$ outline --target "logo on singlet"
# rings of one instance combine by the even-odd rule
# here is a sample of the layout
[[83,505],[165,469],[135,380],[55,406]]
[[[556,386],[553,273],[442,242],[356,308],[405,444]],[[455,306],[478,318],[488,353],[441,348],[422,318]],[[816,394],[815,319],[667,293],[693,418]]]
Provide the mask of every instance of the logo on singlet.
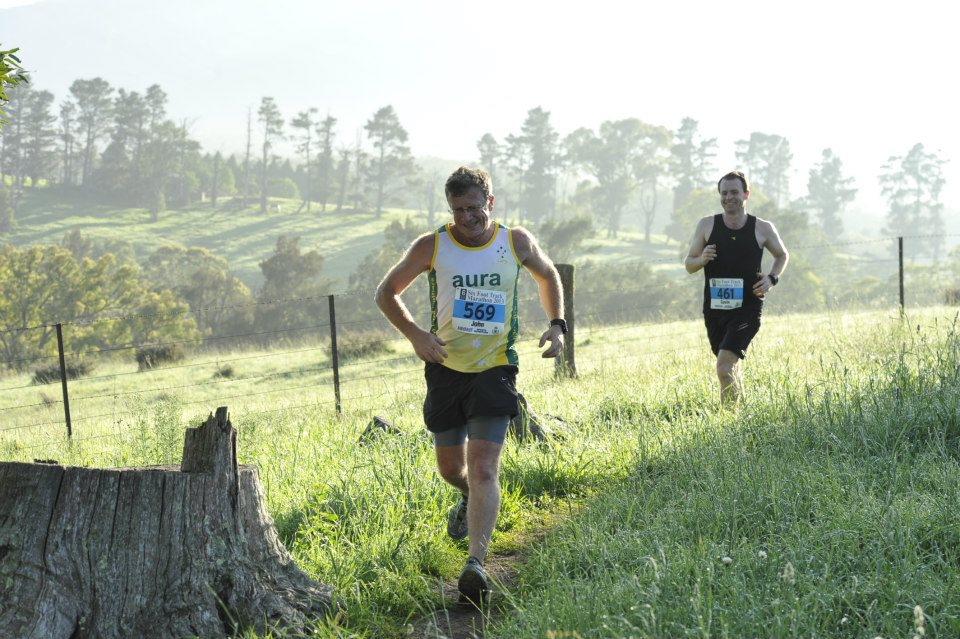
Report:
[[501,283],[501,277],[499,273],[478,273],[462,275],[460,274],[453,275],[451,284],[454,288],[467,287],[499,286]]

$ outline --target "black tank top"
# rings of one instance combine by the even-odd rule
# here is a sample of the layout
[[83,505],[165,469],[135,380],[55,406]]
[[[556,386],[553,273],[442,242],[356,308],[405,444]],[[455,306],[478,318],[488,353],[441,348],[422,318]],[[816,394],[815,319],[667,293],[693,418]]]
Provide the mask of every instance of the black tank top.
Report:
[[752,288],[758,279],[756,273],[760,272],[763,250],[756,240],[756,217],[748,214],[746,223],[742,228],[735,230],[728,228],[724,223],[722,214],[715,214],[713,228],[706,244],[716,244],[717,257],[704,267],[704,315],[715,315],[735,311],[747,311],[759,314],[762,309],[762,300],[753,294]]

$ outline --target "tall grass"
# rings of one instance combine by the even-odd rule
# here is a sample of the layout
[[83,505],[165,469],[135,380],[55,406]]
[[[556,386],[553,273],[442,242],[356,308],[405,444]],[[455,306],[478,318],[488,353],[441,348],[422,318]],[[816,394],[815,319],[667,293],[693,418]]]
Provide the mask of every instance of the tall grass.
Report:
[[[958,484],[960,345],[953,311],[935,308],[902,321],[896,313],[767,317],[746,364],[747,398],[738,410],[719,410],[713,364],[700,321],[579,330],[577,380],[558,380],[531,340],[523,343],[520,389],[554,434],[548,447],[507,441],[502,464],[503,502],[492,552],[525,547],[528,559],[515,583],[503,585],[491,637],[685,637],[906,636],[915,631],[915,606],[922,606],[925,636],[960,636]],[[340,625],[318,625],[320,637],[401,637],[425,611],[442,604],[442,583],[457,577],[467,547],[444,536],[445,514],[456,496],[435,472],[431,444],[421,426],[422,368],[401,360],[402,344],[392,356],[356,360],[340,416],[333,411],[327,379],[309,369],[324,360],[317,352],[288,353],[266,362],[238,352],[204,368],[211,376],[227,359],[235,369],[228,404],[238,431],[241,462],[258,464],[280,535],[300,565],[317,579],[338,588],[348,607]],[[0,431],[2,459],[56,458],[65,463],[119,465],[177,461],[184,431],[220,403],[216,395],[189,388],[165,390],[161,405],[135,393],[136,374],[101,380],[88,393],[123,397],[124,415],[85,426],[71,447],[55,429]],[[374,413],[396,423],[402,434],[360,437]],[[534,547],[526,547],[531,531],[558,516],[564,521]],[[173,387],[182,369],[149,373],[156,387]],[[268,380],[243,380],[247,361],[259,371],[278,374]],[[118,400],[107,397],[91,409],[108,411]]]
[[924,314],[901,323],[874,316],[855,323],[849,318],[817,330],[814,319],[776,349],[760,335],[758,365],[748,369],[749,400],[738,410],[683,418],[672,423],[673,442],[664,447],[660,441],[645,443],[636,464],[615,488],[591,498],[579,513],[551,534],[521,573],[520,587],[510,593],[510,612],[492,635],[506,637],[887,637],[960,635],[960,535],[958,458],[960,439],[960,341],[955,318]]

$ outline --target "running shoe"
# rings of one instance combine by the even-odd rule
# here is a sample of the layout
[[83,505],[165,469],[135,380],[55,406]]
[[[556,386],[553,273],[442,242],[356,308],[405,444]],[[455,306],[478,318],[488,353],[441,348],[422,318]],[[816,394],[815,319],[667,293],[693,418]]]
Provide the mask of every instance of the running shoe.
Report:
[[470,603],[480,607],[488,602],[491,588],[489,579],[483,568],[482,564],[476,557],[470,556],[458,579],[458,588],[460,595],[460,603]]
[[447,521],[447,534],[454,540],[462,540],[468,536],[467,515],[467,497],[462,495],[457,504],[449,511]]

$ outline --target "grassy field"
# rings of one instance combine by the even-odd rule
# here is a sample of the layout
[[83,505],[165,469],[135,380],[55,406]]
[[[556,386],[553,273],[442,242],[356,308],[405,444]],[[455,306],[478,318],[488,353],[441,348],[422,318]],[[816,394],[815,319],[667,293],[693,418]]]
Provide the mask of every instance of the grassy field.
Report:
[[[203,247],[226,259],[232,272],[252,288],[262,281],[259,263],[272,255],[278,236],[300,237],[301,250],[317,250],[325,257],[323,274],[336,282],[333,291],[345,290],[349,276],[365,256],[383,244],[385,230],[391,221],[409,218],[428,231],[426,212],[401,209],[387,209],[379,218],[373,213],[345,209],[337,214],[330,205],[322,212],[315,203],[310,213],[298,212],[300,201],[272,198],[269,213],[261,215],[257,201],[242,210],[235,201],[224,197],[215,209],[208,203],[197,204],[192,208],[162,211],[157,222],[151,222],[147,209],[120,209],[94,201],[80,191],[68,194],[52,189],[40,188],[26,193],[17,214],[17,227],[2,239],[17,246],[58,244],[67,231],[78,230],[94,240],[129,241],[140,262],[159,246],[169,243]],[[654,236],[648,246],[639,230],[625,229],[616,240],[604,239],[601,232],[583,247],[582,257],[609,262],[621,262],[647,258],[666,258],[675,263],[678,259],[678,245],[661,235]],[[446,211],[436,215],[436,226],[446,220]]]
[[[549,447],[508,442],[503,459],[503,504],[492,552],[526,549],[520,575],[497,596],[497,613],[487,630],[488,637],[954,637],[960,635],[960,472],[960,345],[955,308],[930,308],[900,318],[896,311],[767,316],[745,367],[748,398],[738,410],[718,410],[711,356],[699,321],[579,328],[577,342],[578,380],[558,380],[529,339],[523,342],[519,387],[555,433]],[[247,351],[200,357],[178,366],[138,374],[133,363],[104,361],[87,379],[71,383],[76,405],[75,443],[68,447],[57,415],[58,386],[35,386],[26,375],[0,378],[0,459],[47,458],[82,465],[133,465],[178,461],[184,428],[225,403],[238,430],[241,462],[259,464],[276,527],[300,565],[314,577],[337,588],[349,606],[341,625],[316,628],[321,637],[406,637],[423,614],[441,604],[441,582],[456,578],[466,547],[446,539],[443,522],[455,495],[434,472],[432,450],[420,423],[421,370],[403,341],[389,341],[370,356],[345,362],[342,416],[334,411],[326,346],[301,344],[268,353]],[[360,441],[374,413],[395,422],[402,434]],[[527,547],[534,531],[559,520],[534,547]]]

